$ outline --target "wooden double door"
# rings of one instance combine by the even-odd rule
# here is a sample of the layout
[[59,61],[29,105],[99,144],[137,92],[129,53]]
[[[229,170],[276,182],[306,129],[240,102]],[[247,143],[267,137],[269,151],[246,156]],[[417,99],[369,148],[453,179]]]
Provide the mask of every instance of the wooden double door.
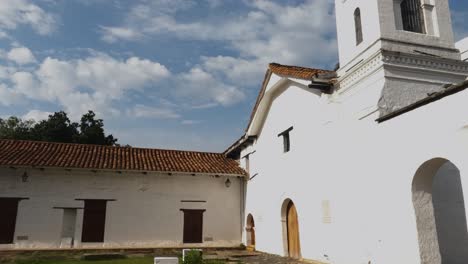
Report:
[[288,249],[288,253],[289,257],[296,259],[301,259],[301,250],[299,232],[299,227],[297,210],[292,201],[290,201],[287,207],[287,235]]

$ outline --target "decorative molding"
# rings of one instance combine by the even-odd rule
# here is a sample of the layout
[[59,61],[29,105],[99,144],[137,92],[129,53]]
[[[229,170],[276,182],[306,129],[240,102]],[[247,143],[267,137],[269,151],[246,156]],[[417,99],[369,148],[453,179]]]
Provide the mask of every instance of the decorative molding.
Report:
[[379,50],[379,52],[375,54],[368,59],[355,66],[354,70],[349,72],[342,77],[341,76],[338,81],[338,85],[340,92],[345,90],[377,70],[383,66],[382,54]]
[[388,64],[402,66],[411,66],[429,70],[441,70],[449,72],[455,72],[464,74],[464,73],[468,74],[468,63],[461,61],[437,58],[437,57],[422,56],[418,55],[399,53],[391,52],[387,52],[383,51],[383,60],[385,64]]
[[453,74],[468,75],[468,62],[428,56],[426,55],[420,55],[405,53],[380,50],[368,59],[362,62],[355,67],[355,69],[340,77],[338,81],[338,89],[342,92],[381,68],[387,66],[385,65],[396,67],[411,67],[419,70],[434,71],[442,71]]

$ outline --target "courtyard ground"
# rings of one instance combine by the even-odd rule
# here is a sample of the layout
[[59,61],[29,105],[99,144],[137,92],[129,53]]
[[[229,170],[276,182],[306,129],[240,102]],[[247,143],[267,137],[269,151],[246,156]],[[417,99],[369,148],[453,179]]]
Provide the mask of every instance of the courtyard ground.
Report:
[[[180,256],[180,250],[143,250],[134,252],[122,251],[116,251],[110,252],[94,251],[33,251],[11,252],[4,252],[0,251],[0,264],[152,264],[155,256]],[[303,264],[304,262],[267,254],[256,252],[250,252],[242,250],[206,250],[204,253],[205,264]],[[101,257],[101,260],[84,260],[85,257],[92,258],[96,256]]]

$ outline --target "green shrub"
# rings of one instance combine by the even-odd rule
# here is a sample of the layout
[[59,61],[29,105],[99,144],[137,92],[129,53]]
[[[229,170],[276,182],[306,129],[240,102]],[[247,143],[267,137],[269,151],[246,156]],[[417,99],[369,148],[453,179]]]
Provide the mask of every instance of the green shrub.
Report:
[[188,252],[187,253],[184,260],[183,264],[203,264],[203,261],[202,254],[200,251],[192,250]]

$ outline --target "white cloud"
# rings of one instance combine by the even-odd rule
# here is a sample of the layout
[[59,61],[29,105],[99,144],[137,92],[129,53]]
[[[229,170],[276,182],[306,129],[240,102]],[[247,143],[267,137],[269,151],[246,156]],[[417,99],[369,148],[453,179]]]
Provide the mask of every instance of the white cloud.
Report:
[[113,106],[115,101],[123,100],[128,92],[135,91],[142,91],[147,87],[169,77],[170,73],[165,66],[149,60],[132,57],[126,60],[119,60],[104,54],[95,54],[84,59],[70,60],[61,60],[49,57],[44,60],[36,69],[29,71],[21,71],[11,74],[10,79],[13,85],[8,91],[13,91],[32,100],[39,100],[48,102],[57,103],[74,117],[78,117],[83,113],[89,110],[94,110],[99,113],[114,114],[119,113],[118,107]]
[[123,40],[132,41],[140,39],[142,37],[141,33],[138,32],[130,28],[114,27],[106,27],[102,26],[101,29],[102,35],[101,39],[106,42],[111,43],[117,42],[119,40]]
[[16,29],[20,25],[26,25],[30,26],[39,34],[43,35],[47,35],[53,32],[57,26],[57,22],[55,18],[52,14],[48,13],[38,6],[29,0],[0,0],[0,29],[8,30],[12,30]]
[[[187,1],[185,5],[179,6],[167,4],[168,1],[142,1],[131,9],[120,29],[125,29],[149,38],[167,35],[184,40],[215,41],[239,54],[232,56],[226,56],[200,57],[200,64],[193,68],[191,74],[200,70],[210,75],[217,81],[220,87],[233,86],[233,87],[258,86],[268,63],[272,62],[313,67],[329,67],[335,63],[337,55],[333,1],[327,0],[306,0],[300,4],[289,3],[267,0],[243,1],[247,8],[236,16],[225,14],[220,15],[216,13],[209,14],[200,19],[178,19],[182,14],[194,6],[193,1]],[[216,6],[220,2],[207,0]],[[130,40],[122,36],[121,40]]]
[[206,103],[207,98],[213,101],[210,103],[215,103],[225,106],[232,105],[241,101],[245,98],[244,93],[239,89],[237,87],[224,84],[217,80],[209,73],[199,68],[194,67],[189,72],[180,74],[177,81],[180,88],[175,91],[178,97],[189,98],[191,99],[192,103]]
[[49,115],[51,115],[54,113],[38,110],[32,110],[30,111],[24,115],[22,117],[23,120],[33,120],[37,122],[39,121],[48,119]]
[[128,115],[133,117],[142,118],[166,119],[176,119],[182,117],[172,109],[165,108],[161,108],[151,107],[143,105],[136,105],[134,108],[128,111],[127,112]]
[[219,7],[223,5],[223,1],[226,1],[224,0],[205,0],[209,5],[211,8],[215,8]]
[[17,48],[13,48],[8,52],[7,57],[10,60],[15,62],[20,65],[28,64],[36,62],[36,59],[31,50],[25,47],[15,47]]
[[12,89],[8,88],[5,84],[0,83],[0,104],[7,106],[13,105],[14,104],[18,102],[21,97],[22,96]]
[[[83,113],[89,110],[93,110],[100,114],[115,116],[124,114],[137,118],[148,118],[173,119],[182,117],[177,108],[184,110],[222,106],[230,106],[244,99],[244,92],[236,86],[222,83],[217,77],[209,73],[200,67],[195,67],[186,72],[172,74],[165,66],[150,60],[133,57],[123,60],[115,58],[103,53],[91,52],[89,56],[84,58],[66,60],[48,57],[41,62],[28,67],[12,67],[0,66],[0,79],[6,80],[2,87],[0,104],[10,105],[12,101],[8,98],[26,98],[32,101],[42,101],[56,104],[69,113],[71,118],[77,118]],[[135,97],[131,96],[143,96],[159,101],[156,106],[137,105],[129,110],[127,106]]]
[[182,119],[181,124],[186,125],[196,125],[202,123],[202,121],[200,120],[183,120]]
[[10,66],[6,66],[0,65],[0,84],[2,80],[7,80],[11,78],[11,76],[18,70],[14,67]]

